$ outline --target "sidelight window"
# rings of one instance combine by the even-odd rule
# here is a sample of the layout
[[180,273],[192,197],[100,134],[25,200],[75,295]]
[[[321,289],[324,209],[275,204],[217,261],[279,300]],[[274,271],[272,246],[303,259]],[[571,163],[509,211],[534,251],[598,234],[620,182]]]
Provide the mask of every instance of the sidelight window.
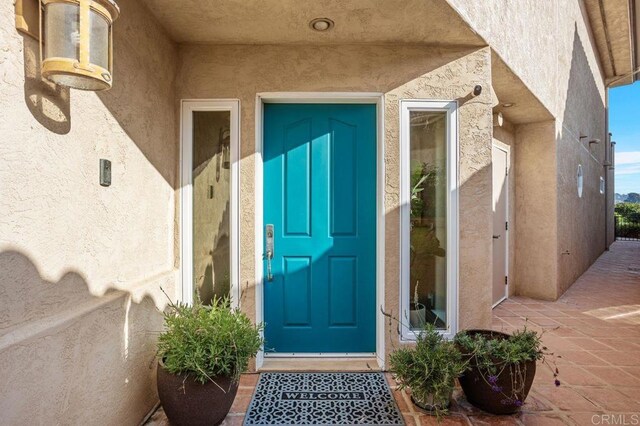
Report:
[[457,125],[456,102],[418,101],[401,101],[401,147],[402,151],[401,182],[402,263],[401,274],[401,310],[402,338],[411,340],[428,323],[433,324],[445,334],[452,335],[456,330],[457,308],[456,284],[457,278]]

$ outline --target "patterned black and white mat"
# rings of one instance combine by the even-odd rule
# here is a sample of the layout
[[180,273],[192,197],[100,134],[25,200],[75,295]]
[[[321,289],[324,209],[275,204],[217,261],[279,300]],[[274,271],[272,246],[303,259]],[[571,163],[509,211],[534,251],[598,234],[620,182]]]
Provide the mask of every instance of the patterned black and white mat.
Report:
[[260,377],[244,421],[244,426],[265,425],[271,426],[308,425],[353,425],[388,426],[405,425],[383,374],[374,372],[368,373],[263,373]]

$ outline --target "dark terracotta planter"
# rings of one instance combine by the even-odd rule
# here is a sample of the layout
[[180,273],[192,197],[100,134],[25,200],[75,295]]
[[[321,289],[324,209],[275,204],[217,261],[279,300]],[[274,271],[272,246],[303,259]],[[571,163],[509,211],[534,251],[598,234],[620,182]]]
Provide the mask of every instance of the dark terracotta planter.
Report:
[[238,383],[234,383],[229,377],[213,377],[214,382],[209,382],[202,384],[183,374],[175,375],[167,372],[159,362],[157,370],[157,385],[159,397],[167,417],[173,426],[204,426],[219,425],[227,415],[234,401],[238,387]]
[[[468,402],[486,412],[494,414],[511,414],[517,411],[525,400],[533,383],[536,370],[536,361],[528,361],[507,367],[498,376],[494,384],[488,383],[486,375],[482,375],[476,365],[474,359],[467,354],[460,348],[464,356],[470,359],[470,368],[458,379]],[[481,334],[498,339],[508,338],[509,334],[487,330],[467,330],[468,335]],[[514,376],[518,370],[522,372],[520,376],[523,380],[522,386],[515,386],[521,389],[514,394],[519,403],[508,398],[513,394],[512,373]],[[496,392],[492,386],[500,387],[502,391]]]

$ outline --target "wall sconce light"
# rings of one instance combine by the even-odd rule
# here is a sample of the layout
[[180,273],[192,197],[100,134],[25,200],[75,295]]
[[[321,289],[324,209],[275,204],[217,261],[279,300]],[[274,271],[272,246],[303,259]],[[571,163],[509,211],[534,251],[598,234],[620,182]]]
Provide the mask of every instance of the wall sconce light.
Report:
[[222,164],[224,169],[230,169],[230,129],[221,129],[221,136],[220,141],[221,139],[222,159]]
[[[40,53],[41,75],[54,83],[78,89],[96,91],[109,89],[112,85],[113,51],[112,25],[119,15],[119,9],[116,3],[112,0],[16,0],[16,28],[40,41]],[[35,29],[34,16],[38,16],[37,33]],[[32,10],[37,7],[36,13]]]

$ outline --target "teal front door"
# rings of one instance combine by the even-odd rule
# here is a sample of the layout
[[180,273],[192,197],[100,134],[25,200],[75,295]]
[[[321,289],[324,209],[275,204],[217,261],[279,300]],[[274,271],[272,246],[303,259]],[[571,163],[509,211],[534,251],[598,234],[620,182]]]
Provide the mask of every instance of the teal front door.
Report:
[[265,351],[284,353],[375,353],[376,298],[376,106],[368,104],[264,104],[264,172],[264,297]]

